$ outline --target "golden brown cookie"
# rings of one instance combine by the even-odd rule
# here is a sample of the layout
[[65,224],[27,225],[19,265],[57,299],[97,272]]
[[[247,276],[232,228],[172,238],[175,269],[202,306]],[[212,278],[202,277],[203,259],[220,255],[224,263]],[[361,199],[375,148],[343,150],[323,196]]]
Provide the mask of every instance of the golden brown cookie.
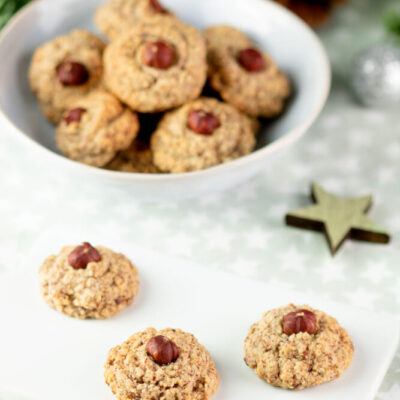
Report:
[[206,80],[206,52],[204,39],[198,30],[175,19],[161,19],[153,18],[151,21],[135,25],[129,32],[123,35],[107,47],[104,56],[104,85],[122,101],[127,104],[134,110],[145,113],[152,113],[167,110],[178,106],[199,96]]
[[44,299],[49,306],[67,315],[81,319],[90,318],[101,319],[111,317],[132,303],[137,293],[139,285],[138,273],[136,267],[123,255],[100,246],[92,247],[88,242],[78,246],[65,246],[58,255],[52,255],[46,258],[39,271],[41,292]]
[[290,86],[288,78],[277,66],[272,58],[267,54],[255,48],[254,44],[244,33],[232,27],[220,25],[208,28],[205,32],[207,46],[208,70],[210,85],[220,94],[223,99],[245,113],[255,117],[272,117],[281,113],[284,107],[285,101],[290,93]]
[[174,16],[157,0],[112,0],[101,6],[97,11],[95,15],[95,21],[100,30],[104,32],[111,40],[114,40],[130,29],[136,24],[152,18],[156,16],[170,18]]
[[294,389],[298,390],[328,382],[339,377],[351,363],[354,351],[352,341],[348,334],[338,323],[335,319],[321,311],[313,309],[308,305],[296,306],[291,304],[266,312],[260,321],[254,324],[250,329],[244,345],[245,362],[262,379],[272,385],[288,389]]
[[153,152],[153,160],[156,166],[162,171],[175,173],[198,170],[235,159],[251,152],[255,145],[254,121],[238,111],[230,105],[211,98],[204,97],[186,104],[178,109],[165,114],[151,138],[151,148]]
[[36,50],[32,59],[29,72],[29,78],[31,89],[37,97],[41,108],[46,117],[55,124],[61,120],[64,112],[70,104],[88,93],[100,84],[103,71],[102,55],[105,46],[103,42],[90,32],[78,29],[67,35],[59,37],[43,45]]
[[118,152],[114,158],[105,168],[112,170],[123,172],[138,173],[156,173],[160,172],[154,164],[153,159],[152,153],[148,145],[136,139],[127,150],[122,151]]
[[208,400],[217,390],[219,379],[214,363],[208,351],[196,339],[193,335],[177,329],[166,328],[158,332],[153,327],[133,335],[121,345],[110,350],[105,367],[105,381],[119,400],[129,400],[133,399],[150,400],[160,399],[167,400]]
[[56,140],[57,146],[65,156],[74,160],[90,165],[100,167],[108,163],[116,154],[120,150],[127,149],[135,138],[139,130],[139,124],[137,115],[121,104],[117,98],[103,90],[99,89],[76,101],[71,104],[71,108],[64,113],[64,117],[58,126],[56,132]]

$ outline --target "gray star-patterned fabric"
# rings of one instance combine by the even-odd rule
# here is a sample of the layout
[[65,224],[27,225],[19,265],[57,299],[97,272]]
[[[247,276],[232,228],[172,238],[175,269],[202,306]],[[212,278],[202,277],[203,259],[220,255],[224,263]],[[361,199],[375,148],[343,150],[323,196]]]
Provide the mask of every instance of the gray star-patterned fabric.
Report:
[[[179,203],[137,203],[127,192],[75,181],[57,171],[52,171],[45,162],[29,152],[29,148],[8,133],[9,129],[2,123],[0,139],[0,217],[0,273],[13,268],[22,274],[29,260],[25,258],[38,234],[49,228],[62,230],[65,225],[103,231],[111,235],[122,235],[128,240],[172,255],[190,259],[207,267],[228,270],[232,273],[270,282],[285,288],[300,290],[335,301],[400,316],[400,214],[395,208],[400,201],[400,129],[397,110],[368,109],[356,104],[347,83],[354,54],[382,40],[385,34],[381,21],[386,7],[398,1],[352,0],[335,12],[329,26],[318,32],[328,51],[333,66],[333,88],[325,109],[315,124],[303,138],[278,157],[266,162],[265,170],[252,180],[232,190]],[[358,197],[370,192],[374,197],[374,206],[367,216],[391,231],[392,239],[389,245],[347,241],[334,258],[328,253],[323,235],[309,231],[299,232],[284,225],[284,216],[289,210],[309,206],[309,183],[316,181],[329,191],[344,197]],[[398,351],[375,400],[400,400],[400,346]],[[0,393],[0,400],[23,400],[17,397],[8,397]]]

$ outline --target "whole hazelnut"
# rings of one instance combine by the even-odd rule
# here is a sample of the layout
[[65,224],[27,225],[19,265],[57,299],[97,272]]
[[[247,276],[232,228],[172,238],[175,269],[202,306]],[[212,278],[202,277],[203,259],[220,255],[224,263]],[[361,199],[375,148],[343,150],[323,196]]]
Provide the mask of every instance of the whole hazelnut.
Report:
[[174,50],[170,45],[166,43],[161,41],[155,42],[150,42],[146,44],[143,53],[142,59],[144,64],[150,67],[161,69],[168,69],[174,62],[175,55]]
[[67,125],[68,125],[73,122],[80,122],[82,115],[87,111],[83,108],[75,108],[66,112],[64,116],[64,119]]
[[167,13],[167,10],[163,7],[160,4],[158,0],[149,0],[149,2],[151,6],[156,13]]
[[306,332],[312,335],[316,330],[316,317],[314,313],[305,309],[301,309],[290,313],[284,316],[283,321],[283,332],[288,335],[295,334],[301,332]]
[[206,135],[210,135],[220,126],[220,122],[218,117],[211,113],[206,112],[202,110],[192,110],[189,114],[187,124],[189,128],[194,132],[200,134]]
[[257,72],[261,71],[265,69],[265,61],[263,55],[256,49],[252,48],[248,48],[240,51],[237,56],[238,62],[246,71],[251,72]]
[[57,67],[57,71],[58,79],[62,85],[67,86],[79,86],[85,84],[89,79],[89,73],[87,69],[83,64],[76,62],[69,61],[65,61]]
[[146,352],[157,364],[161,365],[165,365],[169,364],[177,359],[179,355],[179,350],[175,343],[169,339],[164,336],[160,335],[154,337],[149,340],[146,346]]
[[91,262],[97,262],[101,260],[101,256],[97,249],[93,247],[90,243],[84,242],[82,245],[78,246],[70,253],[68,257],[68,261],[69,265],[75,269],[84,269]]

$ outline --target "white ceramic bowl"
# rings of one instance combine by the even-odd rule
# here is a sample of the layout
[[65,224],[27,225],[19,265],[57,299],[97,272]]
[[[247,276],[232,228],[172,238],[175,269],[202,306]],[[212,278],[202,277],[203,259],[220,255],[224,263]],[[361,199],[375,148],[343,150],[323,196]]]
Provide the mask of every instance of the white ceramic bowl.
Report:
[[45,42],[78,27],[97,31],[92,22],[94,11],[102,2],[98,0],[36,0],[20,11],[0,35],[0,124],[9,126],[7,131],[20,138],[26,143],[27,149],[42,159],[51,170],[57,169],[74,178],[102,186],[107,185],[119,186],[134,193],[135,197],[157,200],[169,198],[178,199],[231,187],[245,180],[267,166],[271,156],[289,145],[306,132],[325,104],[330,86],[330,66],[325,50],[316,36],[301,20],[277,4],[266,0],[163,0],[161,1],[183,20],[201,29],[214,24],[230,24],[244,31],[252,37],[258,45],[272,55],[283,70],[291,77],[295,92],[287,110],[281,117],[264,127],[259,137],[258,149],[249,155],[233,161],[204,170],[181,174],[139,174],[115,172],[91,167],[72,161],[60,155],[55,147],[54,138],[54,127],[47,122],[40,112],[28,85],[27,72],[34,49]]

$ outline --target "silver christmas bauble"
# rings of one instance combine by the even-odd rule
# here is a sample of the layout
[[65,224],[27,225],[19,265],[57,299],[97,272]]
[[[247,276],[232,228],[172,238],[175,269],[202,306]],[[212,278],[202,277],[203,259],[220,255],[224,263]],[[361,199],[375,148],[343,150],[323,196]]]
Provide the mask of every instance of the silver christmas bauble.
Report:
[[367,106],[380,107],[387,107],[400,105],[400,49],[389,44],[378,44],[364,52],[357,58],[354,64],[351,80],[351,84],[355,94],[360,101]]

